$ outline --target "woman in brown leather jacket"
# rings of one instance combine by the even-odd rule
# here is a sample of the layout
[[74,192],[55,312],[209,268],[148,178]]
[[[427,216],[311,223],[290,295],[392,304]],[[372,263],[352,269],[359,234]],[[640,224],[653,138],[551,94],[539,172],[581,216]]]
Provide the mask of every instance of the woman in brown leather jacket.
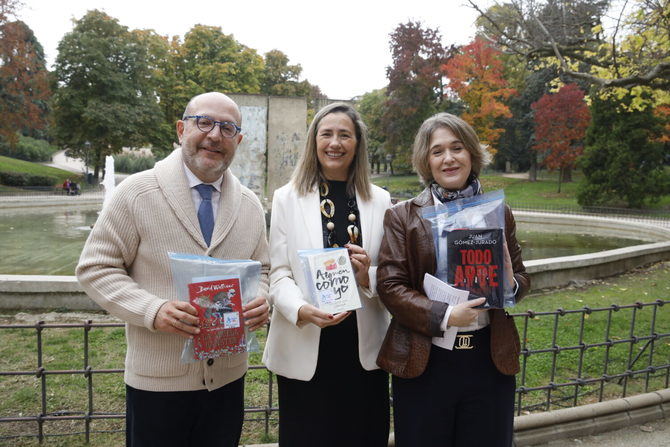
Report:
[[[472,196],[483,193],[477,176],[490,159],[471,126],[453,114],[441,113],[426,120],[417,133],[413,148],[413,164],[427,188],[413,199],[397,204],[386,212],[384,223],[385,235],[380,248],[377,286],[379,295],[393,317],[377,361],[380,367],[393,374],[392,381],[396,446],[512,446],[515,375],[519,369],[519,337],[513,321],[502,309],[485,310],[473,308],[485,302],[483,297],[454,306],[427,299],[422,285],[425,273],[436,274],[436,258],[430,223],[422,218],[422,209],[438,203]],[[521,250],[515,235],[515,222],[510,209],[505,207],[505,247],[504,251],[506,282],[514,286],[515,300],[520,300],[528,291],[530,282],[521,258]],[[459,328],[455,343],[451,350],[432,344],[433,337],[442,337],[445,330],[453,325]]]

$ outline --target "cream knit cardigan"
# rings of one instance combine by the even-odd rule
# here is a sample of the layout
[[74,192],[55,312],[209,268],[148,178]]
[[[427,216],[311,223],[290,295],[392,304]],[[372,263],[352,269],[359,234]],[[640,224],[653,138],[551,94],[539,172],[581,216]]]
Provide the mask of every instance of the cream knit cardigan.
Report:
[[153,169],[130,176],[117,187],[109,204],[101,213],[84,247],[76,272],[79,281],[89,297],[110,313],[126,322],[127,353],[125,363],[125,382],[134,388],[152,391],[183,391],[218,388],[241,377],[247,369],[247,353],[218,358],[210,366],[204,361],[187,364],[179,362],[185,339],[179,336],[155,331],[153,322],[159,308],[167,300],[176,300],[167,252],[189,253],[227,259],[252,259],[262,262],[262,276],[259,294],[267,297],[269,262],[264,213],[257,197],[239,182],[229,170],[225,171],[218,211],[210,248],[204,243],[183,166],[181,149],[177,149]]

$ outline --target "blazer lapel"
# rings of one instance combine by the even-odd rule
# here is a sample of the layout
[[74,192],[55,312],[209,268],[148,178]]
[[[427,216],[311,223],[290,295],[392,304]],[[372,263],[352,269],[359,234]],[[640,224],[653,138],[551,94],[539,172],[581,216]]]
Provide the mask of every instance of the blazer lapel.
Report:
[[322,229],[322,224],[321,220],[319,196],[316,190],[305,195],[298,198],[298,207],[303,219],[304,225],[303,231],[304,230],[309,241],[309,245],[314,248],[323,248]]
[[363,246],[362,248],[369,252],[372,234],[372,230],[377,224],[381,228],[382,223],[378,223],[374,221],[373,200],[364,201],[356,190],[356,199],[361,221],[361,232],[363,236]]
[[172,209],[178,219],[187,231],[203,248],[207,247],[201,232],[190,190],[183,168],[183,164],[181,152],[181,148],[175,150],[165,159],[157,163],[155,167],[155,172],[158,184],[164,195],[168,204]]

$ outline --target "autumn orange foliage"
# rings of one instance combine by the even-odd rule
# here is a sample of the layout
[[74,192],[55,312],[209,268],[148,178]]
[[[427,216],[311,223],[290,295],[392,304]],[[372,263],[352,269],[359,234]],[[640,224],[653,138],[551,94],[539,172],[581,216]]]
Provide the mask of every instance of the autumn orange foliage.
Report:
[[12,146],[17,143],[17,132],[26,129],[43,129],[46,125],[46,102],[50,96],[50,92],[47,73],[42,49],[28,26],[19,21],[0,23],[0,90],[2,90],[2,99],[0,103],[0,112],[2,116],[0,123],[0,135]]
[[512,114],[504,101],[517,92],[509,86],[503,75],[503,64],[500,58],[500,51],[494,48],[481,37],[477,37],[473,42],[461,48],[460,52],[442,66],[443,71],[449,79],[449,88],[457,93],[466,106],[466,110],[461,117],[467,122],[472,125],[482,142],[489,145],[489,150],[493,155],[496,151],[495,147],[504,129],[495,127],[498,118],[509,118]]

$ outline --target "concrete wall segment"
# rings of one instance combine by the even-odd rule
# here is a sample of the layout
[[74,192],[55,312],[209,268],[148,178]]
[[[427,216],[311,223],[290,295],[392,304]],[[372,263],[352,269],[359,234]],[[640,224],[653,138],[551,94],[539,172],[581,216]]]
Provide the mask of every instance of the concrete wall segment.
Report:
[[275,190],[288,182],[300,156],[304,148],[307,136],[307,106],[305,98],[270,97],[268,109],[268,153],[267,186],[268,198],[271,202],[272,195]]
[[626,426],[640,424],[663,418],[666,414],[664,409],[670,402],[670,388],[659,391],[576,407],[516,417],[514,423],[514,446],[527,446],[546,443],[558,439],[571,438],[596,434],[621,428]]

